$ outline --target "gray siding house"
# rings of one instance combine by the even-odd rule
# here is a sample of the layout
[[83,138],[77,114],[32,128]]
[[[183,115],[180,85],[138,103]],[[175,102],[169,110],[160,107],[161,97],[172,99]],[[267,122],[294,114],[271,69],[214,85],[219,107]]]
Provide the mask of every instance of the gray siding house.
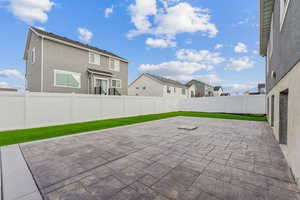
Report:
[[147,73],[145,73],[141,75],[129,85],[128,92],[130,96],[146,96],[167,97],[189,97],[190,95],[190,88],[189,88],[185,85],[177,81],[169,79],[159,76]]
[[73,93],[92,94],[117,95],[127,95],[128,79],[128,61],[121,57],[107,51],[88,45],[51,33],[32,27],[30,27],[28,33],[27,40],[25,49],[24,58],[26,61],[26,90],[33,92]]
[[266,95],[268,120],[273,129],[275,137],[278,141],[283,152],[287,159],[296,179],[299,184],[300,176],[300,108],[299,104],[300,100],[300,17],[300,0],[260,0],[260,54],[266,58]]
[[194,85],[196,89],[195,90],[195,95],[194,93],[193,97],[201,97],[214,96],[214,86],[209,85],[203,82],[196,80],[192,80],[190,81],[185,85],[188,87],[192,87],[190,86]]

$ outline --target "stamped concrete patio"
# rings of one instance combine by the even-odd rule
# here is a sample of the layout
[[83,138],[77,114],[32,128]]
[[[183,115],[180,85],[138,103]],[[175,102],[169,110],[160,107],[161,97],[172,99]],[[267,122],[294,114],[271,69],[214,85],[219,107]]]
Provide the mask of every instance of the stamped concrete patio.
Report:
[[[45,199],[54,200],[136,200],[147,199],[164,200],[171,199],[190,200],[216,200],[220,199],[233,200],[237,199],[244,200],[292,200],[297,199],[297,188],[278,144],[266,122],[259,122],[183,117],[172,118],[125,127],[121,127],[97,132],[20,145],[21,149],[40,191]],[[176,128],[181,125],[195,125],[199,128],[193,131],[180,130]]]

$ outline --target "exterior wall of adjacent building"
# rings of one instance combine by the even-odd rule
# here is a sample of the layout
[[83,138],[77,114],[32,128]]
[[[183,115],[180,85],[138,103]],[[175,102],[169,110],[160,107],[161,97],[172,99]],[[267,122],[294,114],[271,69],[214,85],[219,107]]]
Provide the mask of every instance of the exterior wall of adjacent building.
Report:
[[[267,91],[270,91],[284,76],[287,73],[291,70],[300,59],[300,25],[299,21],[300,17],[300,0],[289,0],[288,9],[282,25],[281,26],[280,13],[280,0],[275,0],[274,10],[273,15],[273,32],[271,32],[273,40],[269,42],[269,57],[266,83],[267,81]],[[276,79],[274,79],[270,76],[273,70],[276,74]],[[274,43],[272,46],[270,43]]]
[[[169,96],[178,97],[189,97],[189,92],[188,88],[180,87],[173,85],[164,85],[163,90],[163,96],[166,97],[171,97]],[[182,90],[185,90],[185,93],[182,92]]]
[[[32,92],[40,92],[41,90],[41,42],[41,38],[35,35],[36,34],[31,34],[30,37],[30,41],[28,48],[28,56],[26,62],[26,72],[25,76],[26,78],[25,89]],[[33,49],[35,49],[35,61],[33,64],[31,60],[32,52]]]
[[300,108],[299,104],[300,100],[300,85],[299,81],[300,73],[300,61],[287,75],[268,92],[267,97],[268,103],[267,101],[268,109],[267,107],[268,115],[268,119],[271,126],[271,118],[272,112],[271,104],[272,94],[275,97],[274,102],[274,125],[273,129],[276,139],[279,140],[279,132],[280,116],[279,111],[280,107],[279,100],[280,96],[280,92],[285,91],[283,90],[289,89],[289,93],[288,98],[289,99],[288,106],[288,139],[287,146],[281,145],[283,151],[293,172],[298,183],[300,184],[300,139]]
[[[29,67],[29,72],[27,77],[29,89],[27,90],[37,92],[71,93],[94,94],[94,83],[95,77],[107,79],[108,80],[109,88],[111,88],[111,79],[121,79],[121,88],[116,89],[123,95],[128,95],[128,63],[120,61],[120,71],[113,71],[109,69],[109,57],[107,56],[101,55],[100,61],[100,65],[94,65],[89,63],[89,51],[66,45],[46,39],[41,40],[41,38],[34,36],[40,43],[36,53],[37,62],[35,67]],[[81,81],[80,88],[62,87],[55,86],[54,78],[55,74],[55,70],[61,70],[71,72],[80,73],[81,77]],[[94,75],[90,77],[87,72],[88,68],[109,72],[113,73],[112,77],[99,75]],[[30,45],[35,45],[35,40],[31,40]],[[41,91],[41,77],[42,77],[43,87]],[[43,53],[43,64],[41,64],[42,55]],[[41,74],[41,68],[43,72],[43,77]],[[41,46],[43,46],[43,50],[42,52]]]
[[222,89],[218,89],[220,90],[214,91],[214,96],[221,96],[222,92],[223,93]]
[[188,91],[189,93],[189,97],[195,97],[196,91],[197,88],[196,88],[195,84],[193,84],[189,87]]
[[[300,17],[300,1],[296,0],[290,0],[288,6],[286,14],[283,23],[281,23],[280,16],[280,0],[275,0],[273,16],[271,28],[270,39],[268,45],[268,49],[266,67],[266,73],[267,105],[268,119],[271,126],[272,124],[275,137],[279,142],[280,126],[280,107],[282,106],[280,103],[280,94],[288,89],[288,106],[287,110],[288,114],[287,125],[287,145],[280,145],[285,155],[298,183],[300,179],[300,118],[300,108],[299,104],[300,100],[300,83],[299,79],[300,75],[300,25],[299,21]],[[272,96],[274,96],[274,113],[272,113]],[[276,73],[276,77],[272,76]],[[275,119],[271,122],[273,117]]]
[[141,76],[131,84],[129,85],[128,90],[128,95],[133,96],[151,96],[162,97],[163,95],[163,85],[149,77],[145,75],[143,75]]

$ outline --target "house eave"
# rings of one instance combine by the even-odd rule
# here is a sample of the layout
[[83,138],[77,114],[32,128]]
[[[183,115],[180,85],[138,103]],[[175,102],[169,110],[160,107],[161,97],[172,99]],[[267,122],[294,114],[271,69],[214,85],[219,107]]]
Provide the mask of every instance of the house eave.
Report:
[[115,59],[120,60],[128,64],[129,64],[129,61],[125,59],[121,59],[121,58],[106,54],[102,52],[97,51],[95,50],[80,46],[81,45],[76,45],[69,42],[63,41],[59,39],[44,35],[37,32],[31,27],[30,30],[36,34],[37,35],[43,38],[59,43],[73,47],[84,50],[95,53],[105,56]]
[[260,55],[262,56],[266,56],[267,54],[267,48],[270,35],[271,23],[272,19],[272,15],[274,8],[274,0],[260,0]]

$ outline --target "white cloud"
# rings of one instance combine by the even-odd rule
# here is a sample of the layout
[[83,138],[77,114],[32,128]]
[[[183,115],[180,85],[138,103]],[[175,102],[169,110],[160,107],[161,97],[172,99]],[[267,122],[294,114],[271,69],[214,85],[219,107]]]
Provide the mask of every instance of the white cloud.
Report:
[[221,57],[219,53],[213,53],[207,50],[202,50],[198,51],[190,49],[181,49],[176,52],[177,59],[184,60],[194,62],[200,62],[204,64],[217,64],[222,63],[225,59],[222,57]]
[[104,15],[107,19],[113,12],[114,6],[109,7],[111,8],[106,8],[104,11]]
[[205,70],[209,71],[214,69],[214,67],[210,65],[203,64],[192,62],[187,62],[173,61],[169,61],[171,62],[166,62],[159,64],[142,64],[139,68],[140,71],[145,72],[154,72],[157,74],[159,74],[165,76],[170,76],[188,74],[192,74],[196,72],[201,70]]
[[240,71],[251,68],[253,67],[253,62],[250,58],[246,56],[247,57],[244,57],[236,59],[230,59],[230,63],[225,67],[225,71],[226,70]]
[[192,33],[200,31],[209,35],[209,37],[214,37],[217,35],[218,31],[215,25],[210,22],[210,16],[207,9],[192,7],[189,3],[182,2],[172,7],[168,7],[165,13],[161,13],[156,16],[156,21],[158,25],[153,33],[159,34],[174,35],[181,33]]
[[221,44],[216,44],[214,47],[215,51],[216,50],[223,48],[223,45]]
[[37,28],[44,31],[47,30],[43,27],[39,26],[35,27]]
[[6,70],[1,70],[0,73],[0,77],[9,78],[15,78],[23,80],[25,79],[24,75],[22,73],[15,69],[4,69]]
[[89,43],[90,43],[93,36],[93,33],[87,29],[85,28],[78,28],[77,30],[79,33],[79,38],[82,42]]
[[187,82],[194,79],[197,80],[210,84],[220,83],[224,81],[216,74],[205,74],[203,75],[182,75],[166,76],[164,77],[179,81],[183,82]]
[[150,28],[151,28],[151,24],[148,20],[148,17],[152,15],[156,15],[157,11],[156,4],[156,0],[136,0],[135,3],[136,4],[132,4],[129,6],[129,10],[131,15],[131,22],[135,25],[136,29],[136,30],[131,31],[128,33],[128,37],[130,38],[135,36],[141,34],[149,32]]
[[256,49],[255,51],[254,49],[253,54],[258,55],[258,51]]
[[[157,0],[136,0],[135,3],[130,5],[129,8],[132,23],[135,25],[135,29],[128,32],[127,37],[130,38],[143,34],[150,34],[161,37],[168,38],[174,38],[175,40],[177,34],[184,33],[190,33],[201,32],[211,37],[215,37],[218,32],[216,25],[210,22],[210,16],[207,9],[192,7],[189,3],[183,2],[170,6],[168,2],[163,0],[164,4],[164,8],[157,8]],[[173,4],[179,1],[174,0]]]
[[239,42],[234,48],[234,51],[237,53],[247,53],[248,52],[247,47],[244,43]]
[[176,42],[169,39],[160,39],[148,38],[145,43],[149,46],[154,47],[165,48],[170,47],[174,47],[176,46]]
[[32,24],[37,21],[38,22],[43,23],[47,22],[48,18],[48,17],[47,13],[50,12],[55,3],[49,0],[3,0],[9,2],[8,8],[17,18],[29,24]]
[[8,88],[9,84],[6,82],[0,82],[0,88]]

